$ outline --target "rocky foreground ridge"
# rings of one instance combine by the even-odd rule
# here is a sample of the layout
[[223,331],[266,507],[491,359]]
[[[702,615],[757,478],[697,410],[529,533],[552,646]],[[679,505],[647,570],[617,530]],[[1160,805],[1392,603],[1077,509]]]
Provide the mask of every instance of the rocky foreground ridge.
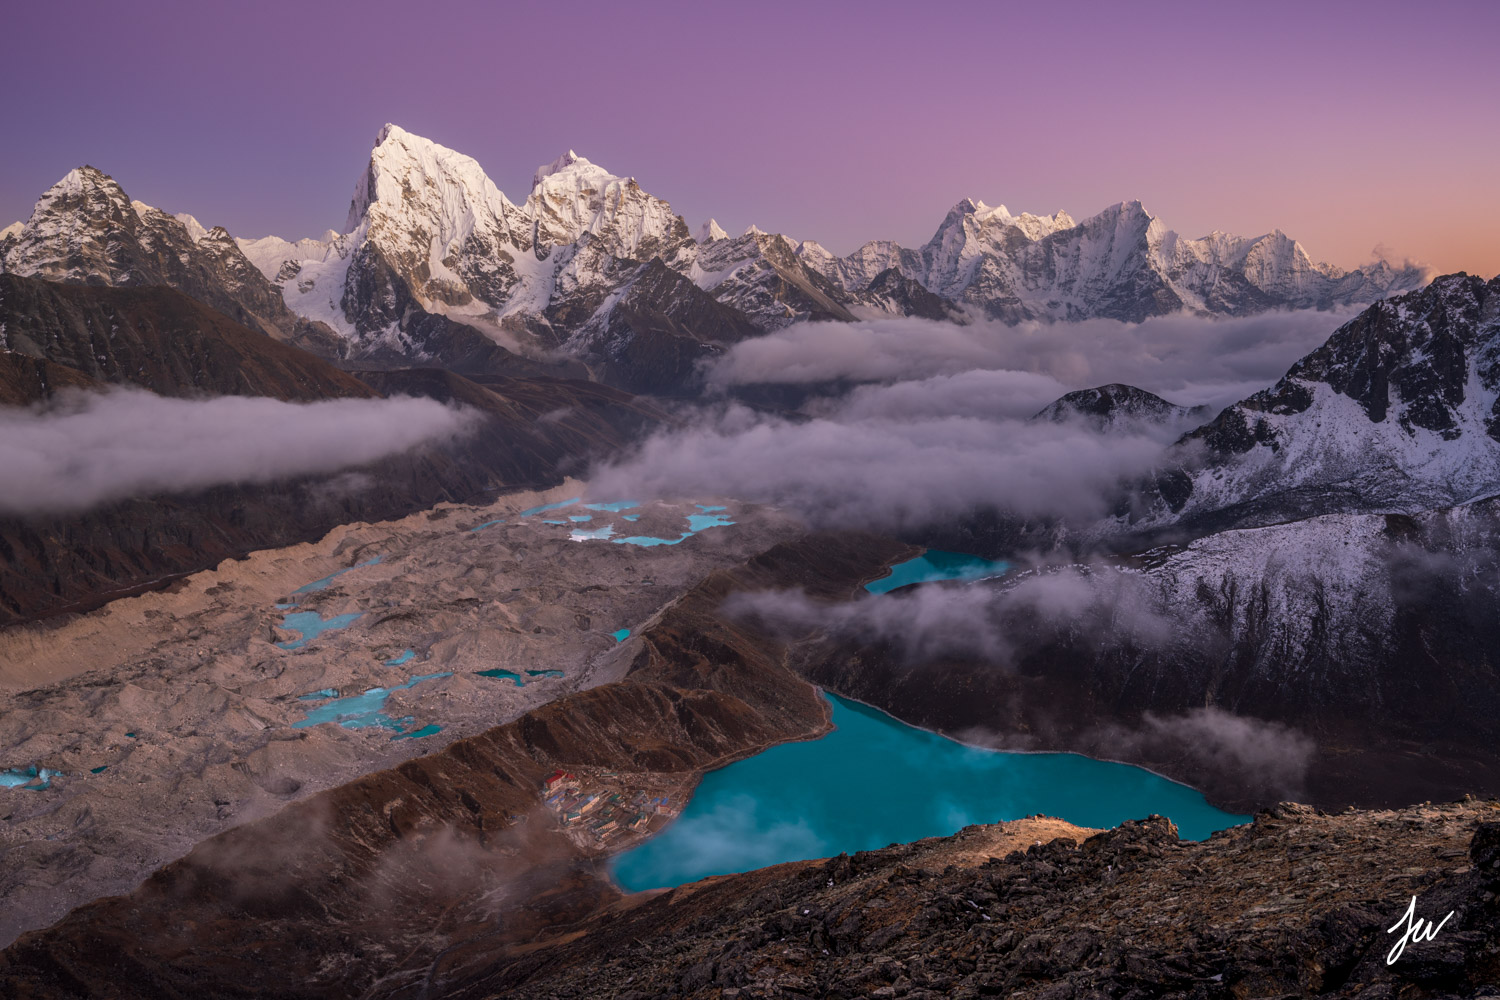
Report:
[[[518,954],[481,980],[446,995],[468,998],[615,998],[619,1000],[793,998],[1045,998],[1444,997],[1500,995],[1500,803],[1472,800],[1393,811],[1323,814],[1303,805],[1283,804],[1205,842],[1181,842],[1171,822],[1155,816],[1090,836],[1078,830],[1046,840],[1056,822],[1035,819],[964,830],[954,836],[818,861],[793,863],[679,887],[632,908],[605,912],[557,943]],[[1434,940],[1409,944],[1394,965],[1385,959],[1403,932],[1389,933],[1415,895],[1418,916],[1447,921]]]

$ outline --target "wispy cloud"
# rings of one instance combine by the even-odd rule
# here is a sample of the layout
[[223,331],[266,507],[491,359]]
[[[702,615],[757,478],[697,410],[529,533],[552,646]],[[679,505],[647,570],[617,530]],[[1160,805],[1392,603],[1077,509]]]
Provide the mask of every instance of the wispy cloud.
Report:
[[769,335],[738,343],[707,373],[710,384],[723,387],[766,382],[798,384],[838,380],[877,382],[922,379],[980,369],[1026,373],[1053,378],[1063,391],[1114,382],[1133,384],[1183,404],[1225,406],[1277,380],[1293,362],[1323,342],[1352,312],[1299,311],[1270,313],[1245,318],[1209,319],[1182,314],[1156,318],[1137,324],[1101,319],[1071,323],[1006,325],[987,321],[963,326],[911,317],[846,323],[800,323]]
[[735,405],[704,411],[651,438],[632,454],[595,469],[590,479],[601,493],[671,497],[726,496],[784,504],[824,526],[897,529],[962,518],[979,508],[997,507],[1031,517],[1092,518],[1105,512],[1118,485],[1149,470],[1162,454],[1162,438],[1149,433],[1106,433],[1079,423],[1057,423],[964,414],[965,402],[941,379],[866,394],[813,419],[790,419],[759,414]]
[[47,407],[0,408],[0,512],[12,514],[40,511],[78,510],[125,497],[199,489],[225,483],[265,483],[292,476],[330,472],[364,464],[427,443],[451,439],[472,429],[478,416],[425,398],[341,400],[299,404],[258,397],[222,397],[200,400],[168,399],[138,390],[118,390],[107,393],[66,395]]

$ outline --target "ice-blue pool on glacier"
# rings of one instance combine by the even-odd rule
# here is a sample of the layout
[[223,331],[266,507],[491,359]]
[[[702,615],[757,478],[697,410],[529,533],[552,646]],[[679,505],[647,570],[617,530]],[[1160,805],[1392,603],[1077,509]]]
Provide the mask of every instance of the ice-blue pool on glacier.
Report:
[[560,670],[550,669],[515,671],[499,668],[493,668],[475,672],[480,676],[489,678],[510,680],[518,687],[524,686],[528,677],[532,679],[560,678],[564,676],[564,672]]
[[[645,547],[679,544],[689,538],[710,528],[731,526],[736,523],[721,512],[728,509],[721,505],[694,504],[699,513],[685,515],[686,529],[673,538],[643,535],[621,535],[613,522],[592,514],[568,514],[565,519],[543,519],[544,524],[571,527],[569,538],[574,541],[601,541]],[[582,504],[582,509],[600,514],[619,514],[624,521],[635,522],[641,517],[640,513],[622,513],[641,507],[640,501],[622,500]],[[522,518],[572,507],[581,503],[581,498],[572,498],[533,507],[520,513]]]
[[300,649],[324,632],[344,628],[363,616],[360,612],[338,615],[324,620],[317,612],[294,612],[283,617],[282,628],[300,633],[300,638],[277,643],[278,647],[289,650]]
[[407,727],[413,720],[409,717],[394,719],[383,711],[387,700],[392,692],[411,688],[424,681],[452,676],[450,671],[416,676],[399,685],[371,688],[361,694],[339,697],[337,689],[327,689],[300,696],[299,700],[305,701],[332,698],[327,703],[308,710],[305,718],[293,723],[293,728],[304,728],[327,723],[336,723],[345,728],[354,729],[377,727],[395,730],[399,736],[414,737],[439,732],[441,727],[427,726],[408,732]]
[[63,772],[49,768],[32,765],[28,767],[20,767],[0,770],[0,788],[19,788],[36,791],[48,790],[54,777],[62,776]]
[[323,590],[330,586],[335,579],[356,569],[378,564],[382,561],[383,557],[378,555],[371,559],[337,571],[325,577],[302,586],[293,591],[293,594],[311,593]]

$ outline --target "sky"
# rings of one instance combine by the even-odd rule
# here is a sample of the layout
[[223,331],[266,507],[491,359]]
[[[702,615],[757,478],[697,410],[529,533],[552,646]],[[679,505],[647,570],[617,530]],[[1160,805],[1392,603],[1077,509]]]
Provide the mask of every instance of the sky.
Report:
[[307,236],[340,226],[377,130],[386,120],[475,157],[513,202],[525,199],[533,169],[570,148],[670,201],[694,229],[711,214],[733,233],[754,224],[845,253],[871,238],[921,245],[964,196],[1023,211],[1084,216],[1137,197],[1170,227],[1192,237],[1217,229],[1252,236],[1278,228],[1301,241],[1313,257],[1351,268],[1382,254],[1487,276],[1500,272],[1500,60],[1494,57],[1500,10],[1495,2],[1019,3],[758,2],[753,4],[408,2],[84,3],[12,5],[5,15],[7,98],[0,113],[0,225],[26,217],[38,195],[71,168],[88,162],[113,175],[133,198],[247,235]]

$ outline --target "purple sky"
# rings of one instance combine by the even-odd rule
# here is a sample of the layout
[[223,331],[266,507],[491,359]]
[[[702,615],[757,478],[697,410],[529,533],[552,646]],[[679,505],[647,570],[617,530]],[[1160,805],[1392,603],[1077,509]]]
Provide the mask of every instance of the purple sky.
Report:
[[558,3],[112,3],[11,4],[4,17],[6,95],[0,163],[0,225],[28,215],[36,196],[70,168],[87,161],[116,176],[132,197],[247,235],[308,236],[342,224],[353,187],[378,127],[388,120],[474,156],[512,201],[524,200],[533,169],[570,147],[671,202],[693,227],[712,214],[734,233],[751,223],[846,252],[871,237],[924,243],[953,203],[965,196],[1037,213],[1063,209],[1080,218],[1122,199],[1139,198],[1170,226],[1193,237],[1217,228],[1252,236],[1278,227],[1301,240],[1314,257],[1353,267],[1378,243],[1447,271],[1500,272],[1500,3],[1003,3]]

